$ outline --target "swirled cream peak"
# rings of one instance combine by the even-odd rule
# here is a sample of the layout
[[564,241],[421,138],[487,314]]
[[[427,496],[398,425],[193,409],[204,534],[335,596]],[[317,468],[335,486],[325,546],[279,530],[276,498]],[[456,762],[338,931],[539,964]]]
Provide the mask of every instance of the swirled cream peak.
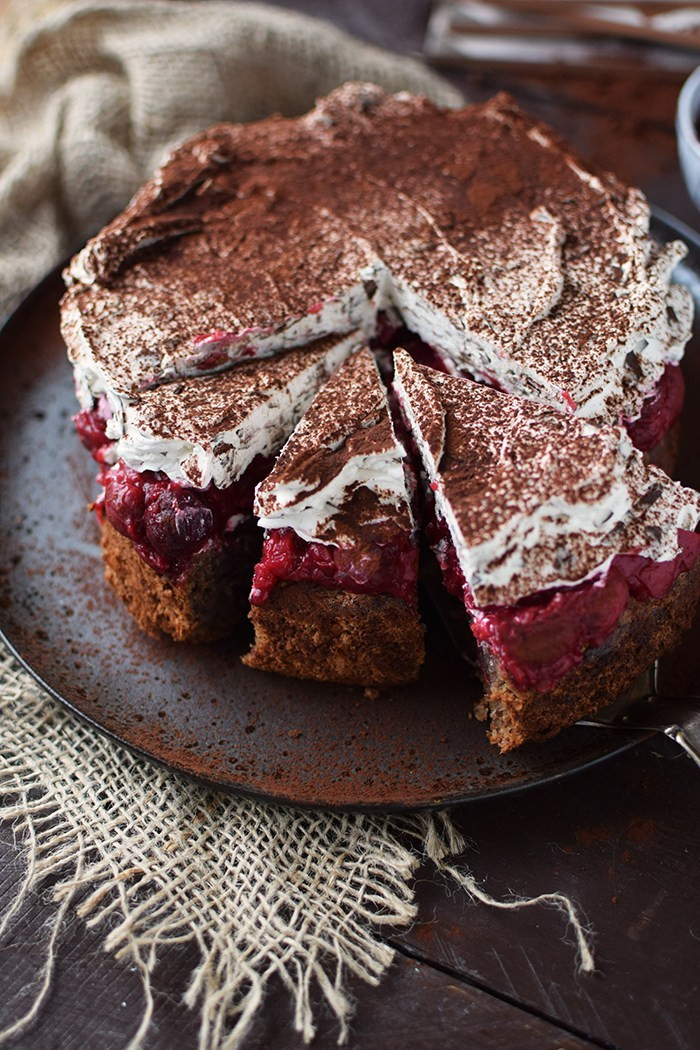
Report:
[[124,403],[117,401],[115,413],[107,424],[107,436],[115,441],[115,454],[136,470],[164,471],[171,479],[201,488],[213,483],[222,489],[242,476],[257,455],[271,456],[280,448],[327,379],[363,341],[358,332],[319,340],[308,347],[292,350],[265,361],[250,360],[222,374],[181,380],[152,389]]
[[270,475],[257,487],[255,509],[261,527],[269,529],[292,528],[304,539],[343,546],[389,540],[399,531],[412,531],[413,523],[408,501],[404,471],[404,450],[395,437],[384,390],[375,364],[368,350],[364,349],[350,358],[321,390],[283,449]]
[[389,96],[373,85],[347,84],[324,99],[305,117],[214,127],[181,146],[118,218],[88,244],[67,269],[62,327],[85,397],[108,391],[124,397],[177,376],[217,371],[247,356],[265,356],[329,333],[373,328],[378,309],[394,305],[411,328],[475,376],[497,381],[501,388],[600,421],[634,420],[668,363],[679,360],[690,331],[691,307],[687,290],[671,284],[671,270],[685,249],[679,243],[660,249],[649,237],[649,211],[643,196],[604,172],[591,171],[551,130],[528,117],[506,96],[458,110],[444,110],[409,94]]
[[700,519],[700,494],[672,481],[656,467],[647,467],[622,428],[591,425],[564,412],[416,365],[403,350],[396,353],[395,391],[417,444],[440,515],[448,526],[463,573],[478,606],[507,605],[546,588],[571,585],[604,571],[617,553],[638,553],[660,562],[674,558],[679,552],[677,529],[694,530]]

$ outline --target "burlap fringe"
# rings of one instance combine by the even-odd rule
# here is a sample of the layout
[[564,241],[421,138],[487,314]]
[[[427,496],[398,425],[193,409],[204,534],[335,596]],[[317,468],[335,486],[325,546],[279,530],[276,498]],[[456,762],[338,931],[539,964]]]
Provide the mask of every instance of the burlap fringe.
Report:
[[150,979],[162,945],[194,941],[199,949],[199,962],[191,977],[184,1001],[200,1011],[200,1050],[234,1050],[244,1040],[273,976],[290,990],[294,1027],[309,1042],[314,1036],[314,999],[320,993],[339,1023],[339,1043],[346,1043],[353,1002],[347,988],[353,977],[376,986],[391,963],[394,952],[381,938],[382,927],[406,927],[416,916],[411,880],[423,856],[479,902],[507,910],[546,903],[561,909],[574,932],[580,970],[592,971],[591,937],[570,900],[558,893],[498,902],[483,891],[468,872],[447,862],[464,848],[464,840],[446,813],[394,817],[305,812],[213,793],[148,764],[103,739],[48,699],[6,655],[0,656],[0,821],[13,824],[26,860],[26,873],[0,923],[0,940],[7,934],[29,896],[54,876],[56,910],[45,929],[44,964],[38,975],[31,1006],[0,1034],[0,1045],[31,1029],[50,993],[59,932],[71,908],[90,926],[106,925],[105,949],[138,969],[144,994],[143,1013],[127,1045],[132,1050],[142,1047],[155,1010]]

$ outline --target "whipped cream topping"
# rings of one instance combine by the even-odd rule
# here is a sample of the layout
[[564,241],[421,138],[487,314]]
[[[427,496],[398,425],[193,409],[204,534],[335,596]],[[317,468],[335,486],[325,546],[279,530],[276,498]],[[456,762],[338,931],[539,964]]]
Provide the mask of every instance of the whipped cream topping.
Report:
[[395,391],[420,452],[439,515],[447,524],[463,574],[478,607],[508,604],[547,588],[571,586],[604,573],[617,553],[637,553],[661,562],[673,559],[679,552],[677,529],[694,530],[700,520],[700,494],[679,485],[655,467],[648,467],[621,428],[594,426],[565,413],[416,365],[404,351],[396,352]]
[[389,540],[399,531],[412,531],[413,523],[407,495],[404,468],[405,453],[395,436],[383,387],[375,364],[368,350],[364,349],[346,361],[318,395],[283,449],[271,474],[257,487],[255,507],[260,526],[267,529],[291,528],[305,540],[344,546]]
[[330,375],[363,343],[361,333],[356,333],[316,341],[308,347],[298,348],[268,361],[248,361],[225,373],[163,385],[127,402],[116,401],[113,416],[107,423],[107,436],[115,442],[114,453],[136,471],[163,471],[170,479],[202,488],[212,483],[222,489],[240,477],[258,455],[270,456],[279,449]]
[[[162,348],[177,345],[177,338],[147,315],[127,314],[118,296],[102,293],[100,297],[101,337],[125,348],[138,344],[139,348],[135,354],[126,353],[122,359],[107,361],[92,354],[91,329],[87,319],[89,311],[66,296],[62,308],[62,331],[74,369],[76,391],[82,407],[88,407],[104,393],[113,405],[125,405],[143,392],[180,378],[192,378],[219,373],[243,362],[268,358],[286,350],[303,346],[331,335],[349,333],[359,328],[367,335],[373,331],[377,312],[374,303],[367,297],[365,285],[361,282],[340,292],[305,316],[289,318],[275,326],[252,326],[233,332],[214,331],[199,335],[185,358]],[[373,275],[374,267],[369,263],[361,272]],[[207,305],[202,301],[202,318],[207,316]],[[170,322],[175,329],[177,322],[174,314]]]
[[326,484],[315,490],[310,490],[307,483],[291,480],[277,485],[269,502],[263,495],[264,505],[270,508],[266,513],[261,510],[262,504],[257,505],[260,510],[260,525],[267,529],[291,528],[305,540],[338,544],[340,538],[334,521],[343,513],[343,506],[356,488],[363,488],[375,496],[378,504],[376,517],[365,519],[364,526],[380,524],[386,520],[386,512],[382,505],[388,502],[392,508],[406,501],[402,450],[397,447],[386,451],[354,456],[342,466],[337,474]]
[[672,268],[686,250],[679,242],[660,248],[649,237],[649,209],[642,195],[605,173],[594,172],[545,126],[530,119],[505,96],[459,110],[442,110],[407,93],[389,97],[372,84],[338,88],[305,117],[214,127],[180,147],[119,217],[88,244],[67,271],[62,326],[83,404],[101,393],[126,400],[145,388],[181,376],[217,371],[247,356],[265,356],[313,338],[358,327],[371,333],[378,310],[393,306],[422,338],[450,355],[456,366],[513,392],[599,422],[634,420],[668,364],[678,362],[690,333],[692,306],[688,290],[672,284]]

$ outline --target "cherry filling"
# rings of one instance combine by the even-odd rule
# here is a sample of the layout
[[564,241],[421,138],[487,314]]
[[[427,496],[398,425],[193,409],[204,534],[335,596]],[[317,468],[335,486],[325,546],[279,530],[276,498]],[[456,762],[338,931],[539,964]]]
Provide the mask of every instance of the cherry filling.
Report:
[[634,445],[642,451],[648,451],[660,442],[679,418],[684,404],[685,388],[683,376],[679,366],[668,364],[654,391],[644,400],[639,418],[633,421],[625,420],[624,424]]
[[[447,373],[451,371],[446,357],[441,351],[431,345],[426,343],[417,335],[401,324],[397,326],[384,312],[380,312],[377,317],[375,335],[370,341],[370,347],[376,351],[380,351],[380,364],[383,363],[381,351],[392,351],[398,348],[404,349],[419,364]],[[393,380],[392,369],[388,368],[385,377],[387,385]]]
[[101,466],[98,480],[104,489],[94,504],[100,523],[106,518],[118,532],[131,540],[142,559],[157,571],[180,583],[189,571],[194,555],[205,549],[214,549],[233,543],[235,531],[245,521],[253,524],[252,512],[255,486],[271,469],[272,457],[257,456],[239,480],[221,490],[212,484],[201,490],[172,480],[163,472],[133,470],[121,459],[113,467],[107,462],[112,445],[105,433],[106,421],[99,409],[81,411],[74,419],[81,441]]
[[110,448],[112,443],[107,437],[105,431],[107,420],[96,411],[84,409],[73,417],[75,428],[82,444],[90,453],[96,461],[100,463],[104,462],[105,453]]
[[612,634],[631,598],[641,601],[662,599],[668,594],[678,576],[692,567],[700,554],[700,534],[678,529],[679,554],[672,560],[661,562],[636,554],[617,554],[604,575],[569,588],[550,589],[522,599],[513,606],[494,606],[481,609],[476,608],[461,571],[454,546],[445,523],[437,520],[428,528],[429,538],[442,569],[446,588],[465,603],[471,619],[471,629],[478,641],[486,644],[517,688],[545,691],[581,662],[587,649],[599,646]]
[[212,483],[206,489],[197,489],[171,480],[164,473],[149,471],[137,472],[120,460],[111,468],[104,467],[98,477],[105,490],[94,504],[100,521],[106,517],[116,530],[131,540],[142,559],[158,572],[169,576],[176,582],[182,582],[191,567],[193,556],[199,552],[219,548],[234,541],[236,530],[245,521],[252,522],[252,506],[255,485],[270,471],[271,458],[259,456],[241,478],[224,489],[218,489]]
[[291,528],[268,531],[265,536],[262,557],[255,570],[251,595],[251,604],[264,605],[278,582],[312,582],[327,588],[350,591],[354,593],[375,595],[386,594],[400,599],[410,606],[415,606],[418,565],[418,551],[411,534],[399,531],[390,543],[374,543],[346,548],[304,540]]

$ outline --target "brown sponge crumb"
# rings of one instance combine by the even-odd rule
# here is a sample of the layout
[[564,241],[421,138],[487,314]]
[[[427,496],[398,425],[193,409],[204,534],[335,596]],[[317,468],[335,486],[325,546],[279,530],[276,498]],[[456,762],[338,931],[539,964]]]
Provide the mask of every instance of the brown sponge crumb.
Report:
[[416,611],[393,596],[358,594],[324,588],[312,583],[280,583],[265,604],[251,607],[250,618],[255,628],[255,642],[251,652],[242,659],[248,666],[289,676],[371,687],[397,685],[415,680],[424,659],[424,631]]
[[252,520],[240,526],[230,544],[218,549],[202,551],[194,556],[191,569],[183,583],[174,583],[167,575],[161,575],[143,561],[129,539],[117,532],[108,521],[103,522],[102,547],[106,579],[125,603],[130,613],[142,629],[153,636],[168,635],[177,641],[208,642],[228,636],[246,614],[253,571],[261,546],[261,532]]
[[568,673],[552,690],[545,693],[534,690],[520,692],[514,687],[490,652],[483,646],[485,695],[475,709],[476,716],[483,720],[490,718],[489,739],[504,753],[526,742],[547,739],[584,716],[593,714],[610,703],[633,684],[640,672],[677,645],[683,632],[690,626],[700,594],[700,560],[691,570],[679,576],[670,592],[663,600],[642,602],[631,600],[614,631],[602,645],[589,651],[581,664]]

